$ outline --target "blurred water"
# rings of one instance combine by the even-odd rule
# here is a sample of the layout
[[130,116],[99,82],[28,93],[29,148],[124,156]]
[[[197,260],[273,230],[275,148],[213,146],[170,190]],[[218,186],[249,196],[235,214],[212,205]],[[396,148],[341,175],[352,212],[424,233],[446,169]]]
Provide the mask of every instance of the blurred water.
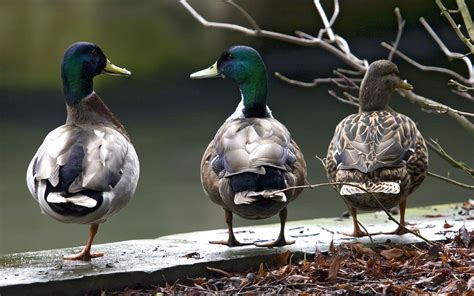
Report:
[[[224,80],[189,81],[188,74],[210,65],[226,46],[237,43],[252,44],[262,51],[270,73],[280,71],[304,79],[330,75],[331,69],[342,65],[323,52],[252,39],[200,27],[172,1],[155,1],[136,6],[133,1],[99,1],[86,1],[83,7],[67,0],[65,5],[54,1],[33,1],[22,4],[6,1],[0,11],[4,22],[13,21],[9,15],[17,15],[16,37],[0,57],[1,74],[0,95],[0,144],[0,253],[5,253],[80,245],[86,241],[87,226],[61,224],[41,214],[37,205],[28,193],[24,178],[27,165],[46,134],[65,120],[65,112],[59,77],[59,64],[64,48],[75,40],[97,41],[115,64],[132,69],[133,75],[129,78],[102,77],[96,78],[96,90],[127,127],[141,160],[141,177],[136,196],[125,209],[102,226],[95,242],[100,243],[121,240],[156,237],[173,233],[225,227],[223,211],[208,200],[202,191],[199,178],[199,165],[204,149],[226,117],[232,113],[240,98],[236,85]],[[324,170],[315,155],[324,157],[335,126],[342,118],[355,111],[353,107],[341,104],[329,96],[325,86],[314,89],[302,89],[286,85],[270,75],[269,104],[276,117],[287,126],[305,154],[308,165],[308,180],[313,183],[326,181]],[[443,116],[423,113],[400,97],[394,97],[392,104],[396,109],[411,116],[425,136],[438,138],[451,154],[473,165],[474,142],[457,124]],[[289,220],[340,215],[345,205],[334,192],[326,188],[304,192],[289,208]],[[415,85],[418,92],[472,112],[474,107],[464,100],[449,95],[444,86],[447,77],[425,75],[405,65],[401,67],[401,74]],[[467,200],[473,193],[432,179],[428,179],[409,200],[409,206],[415,206]],[[352,37],[361,55],[373,59],[386,54],[383,50],[364,47],[366,41],[376,45],[390,36],[381,35],[373,36],[361,29],[361,37]],[[470,179],[433,155],[430,160],[432,171],[442,173],[452,171],[452,177],[469,183]],[[276,222],[277,217],[265,220],[251,221],[236,218],[236,226]],[[78,8],[85,12],[98,10],[89,25],[78,14]],[[440,59],[432,48],[423,56],[431,62]],[[31,21],[28,17],[34,8],[42,12]],[[301,18],[305,26],[312,26],[311,17]],[[418,35],[408,32],[407,40]],[[257,4],[259,15],[266,15]],[[216,13],[216,8],[204,7]],[[294,27],[288,20],[287,28]],[[65,34],[69,26],[72,33]],[[410,43],[402,45],[411,48]]]

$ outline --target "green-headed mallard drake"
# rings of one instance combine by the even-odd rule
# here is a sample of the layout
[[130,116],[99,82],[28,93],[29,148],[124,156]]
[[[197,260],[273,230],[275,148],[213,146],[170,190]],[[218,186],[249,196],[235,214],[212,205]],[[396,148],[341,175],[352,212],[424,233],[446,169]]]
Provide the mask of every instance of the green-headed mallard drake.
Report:
[[127,76],[131,74],[128,70],[117,67],[110,62],[99,47],[92,43],[80,42],[72,45],[65,52],[62,64],[62,77],[67,113],[66,123],[48,134],[30,163],[27,172],[27,184],[31,193],[38,203],[43,213],[61,222],[67,223],[90,224],[89,238],[83,250],[78,254],[63,257],[64,259],[81,260],[90,260],[91,258],[103,256],[103,253],[90,253],[92,242],[100,224],[123,208],[132,197],[136,189],[139,176],[139,162],[136,152],[124,127],[93,90],[93,78],[100,74],[122,75]]
[[232,222],[232,212],[246,219],[263,219],[280,213],[281,229],[278,239],[271,243],[258,245],[267,247],[282,246],[293,243],[285,239],[284,228],[286,220],[288,203],[296,199],[302,189],[281,190],[293,186],[304,185],[306,177],[306,164],[302,153],[285,126],[275,119],[266,103],[267,97],[267,83],[266,68],[259,53],[252,48],[244,46],[233,46],[223,53],[216,63],[207,69],[194,73],[190,77],[195,79],[213,77],[230,78],[239,85],[242,99],[234,113],[225,121],[205,151],[201,164],[201,180],[205,192],[212,201],[224,208],[229,235],[227,240],[210,242],[232,246],[244,245],[234,237]]
[[[423,182],[428,170],[428,154],[424,139],[414,123],[409,117],[391,110],[388,106],[390,95],[398,88],[410,90],[412,86],[400,79],[397,65],[387,60],[380,60],[372,63],[366,73],[361,85],[359,99],[359,112],[348,116],[337,125],[334,136],[329,146],[326,162],[326,166],[328,177],[331,182],[342,182],[357,185],[374,194],[387,209],[400,205],[400,224],[405,225],[404,217],[407,197]],[[368,235],[360,229],[356,219],[357,210],[380,210],[380,207],[372,195],[367,193],[359,188],[348,185],[336,186],[337,191],[343,196],[353,216],[354,229],[353,236]],[[400,234],[404,233],[404,228],[400,227],[393,233]]]

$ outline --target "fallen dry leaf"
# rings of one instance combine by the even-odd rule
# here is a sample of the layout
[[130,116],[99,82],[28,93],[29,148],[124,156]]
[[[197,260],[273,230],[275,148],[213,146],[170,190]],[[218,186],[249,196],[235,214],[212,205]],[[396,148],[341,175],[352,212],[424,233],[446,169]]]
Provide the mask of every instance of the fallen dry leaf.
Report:
[[289,251],[285,251],[277,256],[276,261],[277,265],[284,265],[289,263],[289,258],[291,257],[292,253]]
[[329,281],[333,281],[337,278],[337,274],[339,270],[341,261],[342,261],[342,257],[337,255],[337,256],[334,257],[330,265],[327,280]]
[[404,251],[398,248],[391,248],[393,249],[386,250],[382,250],[380,253],[380,255],[387,259],[387,260],[398,259],[404,256]]
[[353,250],[357,253],[361,255],[366,255],[372,257],[378,256],[377,255],[377,253],[370,248],[367,247],[359,243],[355,244],[352,244],[350,245]]
[[443,228],[448,229],[446,228],[451,228],[455,225],[453,224],[449,224],[445,219],[445,223],[443,224]]

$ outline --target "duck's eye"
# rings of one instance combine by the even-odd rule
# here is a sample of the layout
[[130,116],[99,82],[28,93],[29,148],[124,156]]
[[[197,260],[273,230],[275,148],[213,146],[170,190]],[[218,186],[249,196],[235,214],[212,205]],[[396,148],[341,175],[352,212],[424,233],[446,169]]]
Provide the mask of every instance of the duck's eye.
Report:
[[229,53],[227,52],[223,54],[222,59],[225,61],[233,59],[233,56]]
[[91,51],[91,55],[96,56],[97,56],[97,51],[98,50],[94,49]]

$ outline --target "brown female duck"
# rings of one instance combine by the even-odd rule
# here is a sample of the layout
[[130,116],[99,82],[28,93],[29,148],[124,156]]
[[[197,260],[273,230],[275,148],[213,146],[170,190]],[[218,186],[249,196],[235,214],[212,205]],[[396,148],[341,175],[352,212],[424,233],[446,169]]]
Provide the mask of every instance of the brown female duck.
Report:
[[285,240],[284,229],[287,216],[287,204],[296,199],[302,189],[283,190],[289,187],[304,184],[306,177],[306,165],[302,154],[286,127],[274,118],[266,103],[267,81],[265,65],[257,51],[247,46],[234,46],[223,53],[216,63],[207,69],[192,74],[190,78],[224,77],[230,78],[240,86],[242,99],[236,110],[223,124],[205,151],[201,164],[201,180],[205,192],[212,201],[224,208],[229,235],[227,240],[210,242],[232,246],[244,245],[234,237],[232,222],[233,213],[247,219],[263,219],[280,213],[281,229],[278,239],[271,243],[258,245],[267,247],[282,246],[295,242]]
[[[326,162],[327,175],[330,181],[353,184],[359,186],[342,185],[336,186],[336,190],[343,196],[353,217],[354,236],[368,235],[360,229],[356,218],[357,210],[381,210],[374,196],[388,209],[398,205],[400,209],[400,224],[405,225],[405,219],[406,198],[423,182],[428,170],[428,154],[424,139],[413,121],[408,117],[394,111],[388,107],[390,95],[398,88],[410,90],[412,86],[400,79],[397,66],[388,60],[380,60],[371,64],[361,84],[359,100],[359,112],[348,116],[337,125],[334,136],[329,146]],[[403,234],[405,229],[399,226],[394,234]],[[365,191],[357,187],[365,188]]]

